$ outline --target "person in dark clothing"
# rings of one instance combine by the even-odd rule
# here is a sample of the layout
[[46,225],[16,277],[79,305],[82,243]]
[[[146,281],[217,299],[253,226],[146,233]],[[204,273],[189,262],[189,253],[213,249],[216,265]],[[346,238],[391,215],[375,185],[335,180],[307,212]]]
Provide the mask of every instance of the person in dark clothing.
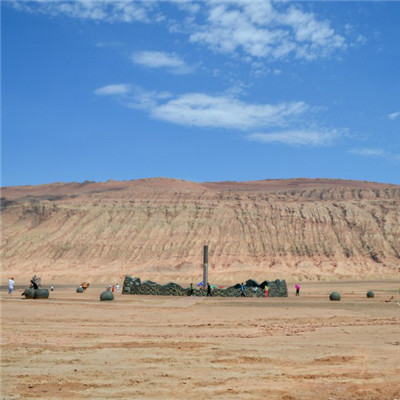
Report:
[[190,284],[189,295],[192,296],[193,296],[194,292],[193,283]]
[[32,280],[29,282],[31,283],[31,287],[33,287],[35,289],[39,289],[39,288],[36,282]]
[[211,298],[212,294],[211,291],[211,287],[209,283],[207,283],[207,297],[210,296]]
[[243,281],[241,284],[241,297],[245,297],[245,287]]

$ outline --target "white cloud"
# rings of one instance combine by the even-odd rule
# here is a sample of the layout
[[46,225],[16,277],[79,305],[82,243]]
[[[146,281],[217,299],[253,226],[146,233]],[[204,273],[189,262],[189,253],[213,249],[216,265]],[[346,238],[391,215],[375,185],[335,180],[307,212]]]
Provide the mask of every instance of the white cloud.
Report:
[[286,131],[282,131],[269,133],[255,133],[247,136],[249,140],[265,143],[280,143],[293,146],[300,146],[304,145],[313,146],[323,146],[332,144],[334,140],[338,138],[341,134],[336,130],[327,131],[325,130],[290,130]]
[[131,56],[131,60],[136,64],[151,68],[165,68],[169,71],[173,73],[179,74],[183,74],[191,72],[192,70],[179,56],[173,53],[169,53],[157,51],[143,51],[141,52],[136,52]]
[[301,101],[293,102],[284,102],[276,104],[261,104],[247,103],[237,98],[234,91],[221,95],[215,96],[202,93],[189,93],[176,96],[168,92],[147,91],[135,85],[121,84],[112,84],[97,89],[93,92],[97,95],[110,96],[114,97],[130,108],[144,110],[153,118],[181,125],[189,126],[223,128],[246,130],[257,128],[282,127],[296,121],[303,116],[306,112],[313,111],[306,103]]
[[189,13],[190,14],[195,14],[199,12],[200,8],[201,8],[199,4],[191,0],[169,0],[170,3],[174,3],[178,8]]
[[385,150],[381,148],[358,148],[354,149],[351,149],[348,153],[364,157],[371,157],[384,159],[391,162],[396,164],[396,165],[400,163],[400,154],[391,152],[392,151]]
[[[301,101],[291,102],[283,102],[276,104],[258,104],[245,102],[237,98],[240,94],[233,90],[221,95],[211,95],[203,93],[188,93],[176,96],[169,92],[147,91],[135,85],[120,84],[103,86],[94,92],[99,95],[108,95],[113,97],[128,108],[145,111],[151,118],[189,127],[218,128],[243,131],[249,131],[259,128],[276,130],[268,133],[254,133],[246,136],[250,140],[266,143],[280,143],[293,146],[324,146],[332,144],[339,137],[345,135],[345,131],[318,129],[313,121],[313,114],[317,109]],[[315,128],[306,128],[294,129],[290,127],[306,124]]]
[[106,96],[110,96],[123,95],[128,94],[131,90],[131,86],[127,84],[110,84],[97,89],[93,92],[97,95]]
[[122,43],[118,41],[100,41],[95,44],[96,47],[101,48],[117,48],[122,46]]
[[170,15],[163,15],[163,1],[151,0],[90,0],[59,1],[46,0],[7,2],[17,8],[27,11],[53,15],[63,15],[74,18],[111,22],[121,22],[130,23],[135,21],[161,23],[169,24],[170,32],[180,32],[188,36],[190,42],[203,44],[215,51],[230,54],[239,54],[256,59],[281,60],[291,57],[304,60],[311,60],[332,55],[347,48],[346,38],[333,29],[329,20],[318,18],[313,12],[307,12],[301,4],[285,1],[261,0],[206,0],[202,1],[172,0],[168,2],[187,15],[171,21]]
[[308,106],[303,102],[298,102],[275,104],[256,104],[246,103],[232,97],[226,96],[212,96],[201,93],[188,93],[169,100],[163,103],[159,102],[148,110],[152,117],[158,119],[182,125],[203,127],[226,128],[244,130],[260,127],[279,126],[285,125],[307,110]]
[[228,53],[234,53],[240,50],[245,54],[258,58],[284,59],[292,55],[296,58],[311,60],[316,58],[329,56],[338,50],[342,50],[346,48],[345,38],[334,31],[328,20],[318,20],[313,13],[305,12],[297,6],[282,7],[269,0],[253,0],[248,2],[240,0],[211,0],[207,1],[208,9],[208,15],[206,23],[196,27],[194,32],[189,36],[192,42],[204,43],[217,52]]
[[387,154],[383,149],[379,148],[363,148],[359,149],[353,149],[349,151],[352,154],[368,157],[374,156],[372,157],[386,156]]
[[157,108],[161,102],[165,101],[173,97],[171,93],[167,92],[146,91],[141,88],[136,86],[132,91],[131,96],[128,102],[126,102],[126,106],[133,109],[140,109],[151,113],[151,111]]
[[400,111],[396,111],[398,112],[394,112],[388,115],[389,120],[390,119],[393,120],[400,116]]
[[360,44],[364,45],[363,44],[367,43],[367,38],[364,36],[360,34],[356,37],[356,40],[355,38],[356,43]]
[[54,16],[63,15],[74,18],[83,19],[87,19],[110,22],[131,22],[136,21],[149,22],[148,10],[154,5],[153,1],[112,0],[75,0],[71,1],[59,0],[38,0],[30,1],[20,0],[18,1],[11,1],[10,4],[15,8],[26,11],[47,14]]

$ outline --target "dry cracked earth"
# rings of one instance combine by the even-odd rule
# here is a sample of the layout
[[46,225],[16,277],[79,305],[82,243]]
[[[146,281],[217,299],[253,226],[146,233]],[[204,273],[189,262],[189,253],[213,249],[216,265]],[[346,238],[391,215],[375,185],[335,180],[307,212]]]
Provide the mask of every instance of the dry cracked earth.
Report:
[[[4,290],[1,294],[2,318],[1,370],[2,384],[1,399],[156,399],[211,398],[259,399],[367,399],[392,400],[400,397],[400,314],[400,299],[396,281],[370,281],[366,282],[319,282],[302,284],[301,297],[264,299],[242,298],[237,299],[119,295],[110,303],[99,302],[100,287],[91,287],[83,294],[75,293],[75,287],[57,287],[48,300],[27,300],[15,293],[10,299]],[[341,302],[329,302],[328,293],[333,288],[342,294]],[[364,292],[374,288],[375,298],[367,299]],[[384,302],[393,295],[392,302]]]

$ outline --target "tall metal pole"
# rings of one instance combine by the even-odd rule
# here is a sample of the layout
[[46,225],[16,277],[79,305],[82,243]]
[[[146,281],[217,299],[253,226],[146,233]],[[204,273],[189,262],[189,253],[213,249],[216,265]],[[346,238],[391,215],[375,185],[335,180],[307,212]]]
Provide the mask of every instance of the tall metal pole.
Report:
[[206,288],[208,281],[208,246],[206,245],[204,246],[203,265],[203,287]]

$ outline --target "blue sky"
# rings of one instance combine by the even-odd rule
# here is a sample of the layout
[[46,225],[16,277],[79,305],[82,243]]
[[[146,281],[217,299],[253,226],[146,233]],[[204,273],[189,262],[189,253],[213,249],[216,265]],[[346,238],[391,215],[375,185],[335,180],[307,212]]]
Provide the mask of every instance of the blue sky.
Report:
[[2,186],[92,180],[125,180],[160,176],[201,181],[244,180],[302,177],[321,177],[375,181],[400,184],[400,2],[303,1],[299,2],[258,0],[244,2],[235,0],[185,1],[112,1],[108,0],[42,1],[2,1]]

